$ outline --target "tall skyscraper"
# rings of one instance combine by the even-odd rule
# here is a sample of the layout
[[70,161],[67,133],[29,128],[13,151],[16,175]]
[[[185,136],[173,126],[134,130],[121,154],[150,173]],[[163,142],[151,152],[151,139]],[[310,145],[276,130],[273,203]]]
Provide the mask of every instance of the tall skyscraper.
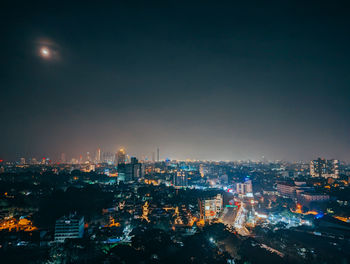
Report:
[[186,171],[180,170],[179,171],[178,170],[174,176],[173,183],[173,184],[175,188],[182,188],[188,186],[188,176]]
[[87,162],[91,162],[91,157],[89,152],[87,152],[86,159]]
[[61,155],[60,162],[64,164],[66,163],[66,157],[65,153],[61,153]]
[[96,152],[95,161],[95,163],[100,163],[101,161],[101,150],[99,147]]
[[160,158],[159,155],[159,148],[157,148],[157,161],[158,163]]
[[126,157],[126,153],[124,148],[121,148],[116,154],[116,164],[118,165],[125,164]]
[[114,163],[115,161],[115,154],[108,152],[103,152],[102,155],[102,162],[104,162],[110,164],[110,165]]
[[130,163],[124,165],[125,171],[125,180],[128,181],[132,181],[136,180],[141,177],[142,177],[142,164],[138,162],[138,161],[135,157],[131,157],[131,159]]

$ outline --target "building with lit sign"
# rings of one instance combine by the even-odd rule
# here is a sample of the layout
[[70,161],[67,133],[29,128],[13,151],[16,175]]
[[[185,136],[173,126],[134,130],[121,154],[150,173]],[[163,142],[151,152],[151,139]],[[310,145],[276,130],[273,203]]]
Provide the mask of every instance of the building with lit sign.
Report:
[[68,217],[62,217],[56,221],[55,230],[55,242],[62,243],[67,239],[78,238],[82,238],[84,233],[84,217],[77,217],[76,215],[72,215]]
[[204,199],[200,201],[200,205],[201,219],[203,219],[205,221],[211,220],[219,217],[223,207],[223,198],[221,194],[219,194],[214,197],[210,199]]

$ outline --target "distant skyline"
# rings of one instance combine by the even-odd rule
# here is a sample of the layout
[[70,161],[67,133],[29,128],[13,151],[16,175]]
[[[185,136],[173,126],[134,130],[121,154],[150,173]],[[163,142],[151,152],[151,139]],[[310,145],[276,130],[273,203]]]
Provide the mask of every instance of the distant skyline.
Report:
[[350,161],[350,33],[350,20],[346,1],[270,1],[266,4],[259,1],[240,2],[152,1],[134,3],[127,1],[106,1],[103,5],[77,1],[41,2],[4,3],[0,20],[5,27],[0,44],[3,54],[0,66],[0,112],[1,116],[0,137],[0,159],[16,160],[22,157],[37,157],[48,156],[58,159],[62,152],[75,157],[98,148],[104,151],[114,152],[123,145],[131,155],[151,157],[159,146],[161,158],[209,160],[257,160],[264,156],[270,160],[306,161],[321,157]]
[[[66,162],[71,162],[73,159],[78,160],[82,159],[83,162],[87,161],[87,157],[89,156],[92,163],[96,160],[96,155],[97,149],[92,150],[80,153],[78,155],[74,155],[70,153],[63,152],[50,155],[39,154],[35,156],[30,156],[30,154],[19,156],[14,159],[10,160],[5,160],[0,158],[1,161],[8,162],[20,162],[22,158],[26,158],[25,159],[28,164],[33,157],[38,161],[41,161],[43,159],[48,159],[54,162],[61,162],[62,154]],[[171,156],[164,154],[160,154],[159,161],[172,160],[181,160],[204,161],[222,161],[226,162],[245,161],[275,161],[298,162],[309,162],[316,159],[320,158],[331,159],[339,159],[335,157],[323,156],[316,156],[310,159],[302,160],[301,159],[297,160],[274,159],[264,156],[253,158],[229,159],[214,159],[210,158],[206,159],[199,159],[194,157],[180,158],[175,156]],[[120,148],[126,150],[126,155],[130,158],[135,156],[138,160],[157,161],[157,150],[145,153],[134,154],[139,152],[129,153],[125,147],[120,147],[115,150],[104,150],[99,147],[101,157],[99,161],[104,162],[104,153],[109,154],[115,156]],[[347,161],[343,160],[339,160],[342,161]]]

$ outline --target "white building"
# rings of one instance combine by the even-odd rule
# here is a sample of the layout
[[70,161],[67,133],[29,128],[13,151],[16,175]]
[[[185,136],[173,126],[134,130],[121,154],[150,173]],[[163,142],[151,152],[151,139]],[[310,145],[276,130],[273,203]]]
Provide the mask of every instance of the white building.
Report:
[[252,187],[252,181],[250,180],[248,180],[243,183],[237,183],[236,186],[236,191],[238,194],[242,194],[245,195],[249,193],[252,193],[253,192]]
[[206,220],[211,220],[219,217],[223,207],[223,198],[221,194],[219,194],[217,195],[211,199],[206,199],[201,202],[201,207],[202,205],[201,211],[203,215],[203,219]]
[[62,243],[67,239],[78,238],[82,238],[84,233],[84,217],[77,217],[76,215],[72,215],[68,217],[62,217],[56,221],[55,230],[55,242]]

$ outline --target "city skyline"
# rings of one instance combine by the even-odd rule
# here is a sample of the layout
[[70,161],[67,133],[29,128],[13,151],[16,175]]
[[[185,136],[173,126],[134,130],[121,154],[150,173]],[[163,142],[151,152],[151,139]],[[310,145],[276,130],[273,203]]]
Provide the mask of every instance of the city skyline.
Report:
[[186,158],[184,159],[168,156],[164,154],[160,154],[160,148],[158,147],[155,151],[140,155],[136,155],[128,152],[128,149],[124,147],[119,147],[115,150],[109,151],[98,148],[92,151],[82,152],[78,155],[74,155],[64,152],[51,156],[46,155],[30,156],[19,156],[15,159],[9,160],[0,159],[0,162],[19,162],[25,164],[29,164],[33,162],[40,162],[44,160],[47,160],[52,163],[96,163],[94,164],[101,163],[120,164],[119,154],[124,152],[122,160],[129,163],[131,158],[136,158],[141,161],[152,162],[177,161],[206,162],[261,162],[265,163],[284,162],[305,163],[309,163],[317,159],[336,160],[339,162],[349,163],[345,160],[340,160],[335,157],[323,156],[316,156],[308,160],[294,160],[274,159],[264,156],[259,157],[255,159],[237,159],[233,160],[227,159],[208,159]]

